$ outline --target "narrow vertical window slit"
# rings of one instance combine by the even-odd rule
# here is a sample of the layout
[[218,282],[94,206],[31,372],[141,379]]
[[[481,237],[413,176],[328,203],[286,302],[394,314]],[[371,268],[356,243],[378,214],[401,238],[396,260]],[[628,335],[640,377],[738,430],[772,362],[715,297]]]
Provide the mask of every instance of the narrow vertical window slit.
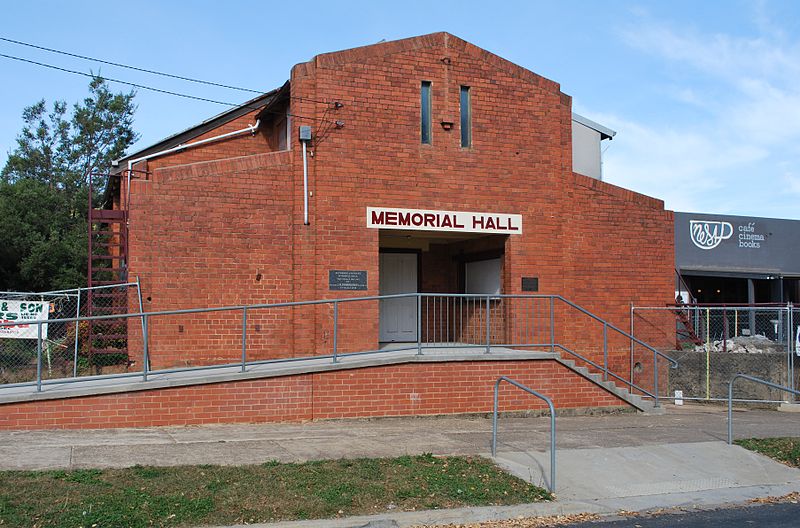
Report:
[[420,113],[421,119],[421,143],[426,144],[431,144],[431,81],[422,81],[421,86],[421,109]]
[[461,142],[461,146],[465,148],[471,147],[472,140],[471,119],[471,111],[470,88],[467,86],[461,86],[460,93],[460,120]]

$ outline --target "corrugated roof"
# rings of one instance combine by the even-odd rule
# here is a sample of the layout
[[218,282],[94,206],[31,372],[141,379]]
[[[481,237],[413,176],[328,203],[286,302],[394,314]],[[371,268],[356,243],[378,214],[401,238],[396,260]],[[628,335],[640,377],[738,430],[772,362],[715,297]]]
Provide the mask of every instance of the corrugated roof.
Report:
[[145,156],[180,145],[241,116],[253,111],[262,109],[269,105],[282,90],[288,85],[288,81],[283,86],[270,91],[214,116],[184,130],[169,136],[149,146],[133,152],[114,162],[115,166],[120,166],[128,160]]

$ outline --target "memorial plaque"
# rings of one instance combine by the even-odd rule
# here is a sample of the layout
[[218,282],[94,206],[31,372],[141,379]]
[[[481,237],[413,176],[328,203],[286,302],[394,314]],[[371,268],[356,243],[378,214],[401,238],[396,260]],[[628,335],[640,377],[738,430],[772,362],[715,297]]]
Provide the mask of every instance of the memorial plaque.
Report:
[[367,270],[329,270],[329,290],[367,290]]
[[522,277],[522,292],[538,292],[539,288],[538,281],[538,277]]

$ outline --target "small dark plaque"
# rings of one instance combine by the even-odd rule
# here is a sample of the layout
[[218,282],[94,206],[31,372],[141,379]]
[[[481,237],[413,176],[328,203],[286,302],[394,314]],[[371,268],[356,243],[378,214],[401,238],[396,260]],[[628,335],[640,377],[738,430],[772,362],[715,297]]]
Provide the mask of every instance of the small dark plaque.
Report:
[[538,277],[522,277],[522,291],[527,292],[536,292],[539,290]]
[[329,270],[329,290],[367,290],[367,270]]

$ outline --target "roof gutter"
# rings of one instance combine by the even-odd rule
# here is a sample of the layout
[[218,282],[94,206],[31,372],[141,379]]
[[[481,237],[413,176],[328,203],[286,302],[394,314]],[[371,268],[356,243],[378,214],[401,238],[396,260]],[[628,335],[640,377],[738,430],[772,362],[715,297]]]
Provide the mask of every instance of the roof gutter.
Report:
[[213,142],[250,133],[254,135],[257,131],[260,125],[260,119],[257,119],[255,123],[243,129],[200,140],[192,143],[184,144],[136,158],[128,161],[126,208],[129,206],[130,190],[131,177],[133,169],[133,165],[137,163],[165,155],[181,151]]
[[598,132],[601,136],[601,140],[609,139],[613,139],[617,132],[602,125],[596,122],[578,114],[573,112],[572,115],[572,120]]

